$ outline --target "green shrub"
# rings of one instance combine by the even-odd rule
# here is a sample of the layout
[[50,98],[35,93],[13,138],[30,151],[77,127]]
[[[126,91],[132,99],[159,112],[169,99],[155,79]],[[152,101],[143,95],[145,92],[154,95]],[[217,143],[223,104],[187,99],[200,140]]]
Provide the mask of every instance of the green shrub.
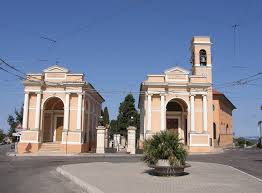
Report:
[[185,164],[187,153],[183,143],[181,143],[181,140],[178,135],[172,132],[168,131],[164,131],[152,136],[152,138],[144,141],[144,161],[149,164],[156,164],[159,159],[165,159],[169,160],[170,165],[173,166],[178,166],[185,165]]
[[251,141],[245,139],[241,137],[238,138],[234,139],[234,143],[235,141],[236,146],[243,148],[246,143],[246,146],[251,146],[255,144]]

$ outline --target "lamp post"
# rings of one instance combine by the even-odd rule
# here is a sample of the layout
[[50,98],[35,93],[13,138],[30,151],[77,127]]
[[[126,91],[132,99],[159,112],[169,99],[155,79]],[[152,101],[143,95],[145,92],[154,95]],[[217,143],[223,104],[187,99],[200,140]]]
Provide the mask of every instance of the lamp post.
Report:
[[130,126],[134,126],[134,117],[132,115],[130,118],[129,124]]
[[103,120],[103,116],[100,116],[99,119],[99,126],[103,126],[104,125]]
[[259,132],[259,138],[258,147],[260,147],[261,149],[262,143],[262,126],[261,128],[262,124],[262,121],[260,121],[258,122]]

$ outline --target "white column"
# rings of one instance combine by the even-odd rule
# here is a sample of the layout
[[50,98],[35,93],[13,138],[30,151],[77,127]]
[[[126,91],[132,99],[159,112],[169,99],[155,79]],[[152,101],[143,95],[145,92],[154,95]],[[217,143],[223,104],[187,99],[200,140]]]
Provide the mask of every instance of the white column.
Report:
[[128,133],[128,137],[126,138],[128,138],[127,151],[128,152],[131,154],[135,154],[136,152],[136,127],[130,126],[127,129]]
[[144,132],[145,134],[144,127],[145,129],[144,124],[144,107],[142,107],[140,111],[140,138],[139,138],[142,142],[144,139]]
[[190,98],[190,106],[191,114],[190,112],[191,117],[191,121],[190,124],[191,122],[191,127],[190,131],[195,131],[195,117],[194,102],[194,95],[191,95]]
[[203,108],[202,106],[203,110],[203,126],[204,132],[207,132],[207,96],[205,95],[203,95]]
[[39,130],[40,126],[40,117],[41,103],[41,93],[37,93],[36,105],[35,112],[35,129]]
[[64,110],[64,130],[68,130],[69,128],[69,116],[70,102],[70,93],[66,93],[65,107]]
[[77,118],[77,125],[76,129],[79,130],[81,130],[81,124],[82,110],[82,93],[80,94],[78,94],[78,103]]
[[151,101],[152,99],[151,94],[148,94],[147,97],[147,131],[151,131]]
[[27,129],[28,127],[28,119],[29,103],[29,93],[25,93],[24,100],[23,115],[23,123],[22,127],[23,129]]
[[143,131],[144,135],[144,139],[146,139],[147,124],[147,120],[148,116],[147,113],[148,115],[147,111],[148,113],[147,108],[147,97],[146,99],[147,95],[146,95],[144,102],[144,107],[143,105],[144,110],[143,108],[144,113],[143,111],[144,115],[143,124],[144,124]]
[[161,110],[160,115],[161,113],[160,117],[161,129],[160,127],[161,131],[162,131],[166,130],[165,125],[166,121],[165,117],[166,113],[165,100],[165,95],[163,94],[159,95],[161,96],[161,101],[160,99],[161,106]]

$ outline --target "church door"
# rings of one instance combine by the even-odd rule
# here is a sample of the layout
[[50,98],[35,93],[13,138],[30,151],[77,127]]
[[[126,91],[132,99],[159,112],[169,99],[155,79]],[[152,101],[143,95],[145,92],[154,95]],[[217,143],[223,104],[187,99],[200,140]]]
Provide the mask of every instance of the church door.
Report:
[[63,119],[65,118],[61,117],[56,117],[56,140],[57,142],[61,142],[62,141],[62,137],[63,123]]
[[169,118],[171,119],[167,119],[166,126],[167,126],[167,130],[171,131],[177,134],[178,134],[179,119],[177,118],[171,118],[173,119]]

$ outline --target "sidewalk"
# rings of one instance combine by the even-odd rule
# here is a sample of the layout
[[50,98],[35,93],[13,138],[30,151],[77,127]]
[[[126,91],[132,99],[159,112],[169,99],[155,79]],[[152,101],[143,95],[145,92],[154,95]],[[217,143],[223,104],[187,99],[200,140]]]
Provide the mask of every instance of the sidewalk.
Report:
[[193,166],[185,170],[190,174],[184,176],[176,177],[160,177],[148,175],[149,168],[144,164],[140,162],[138,163],[103,163],[89,163],[69,165],[62,166],[57,168],[57,171],[66,177],[70,179],[79,185],[85,190],[90,193],[177,193],[185,192],[188,193],[203,193],[207,192],[218,193],[224,192],[225,193],[239,193],[243,192],[248,193],[260,193],[262,189],[262,180],[256,178],[249,175],[229,166],[210,163],[188,162]]

